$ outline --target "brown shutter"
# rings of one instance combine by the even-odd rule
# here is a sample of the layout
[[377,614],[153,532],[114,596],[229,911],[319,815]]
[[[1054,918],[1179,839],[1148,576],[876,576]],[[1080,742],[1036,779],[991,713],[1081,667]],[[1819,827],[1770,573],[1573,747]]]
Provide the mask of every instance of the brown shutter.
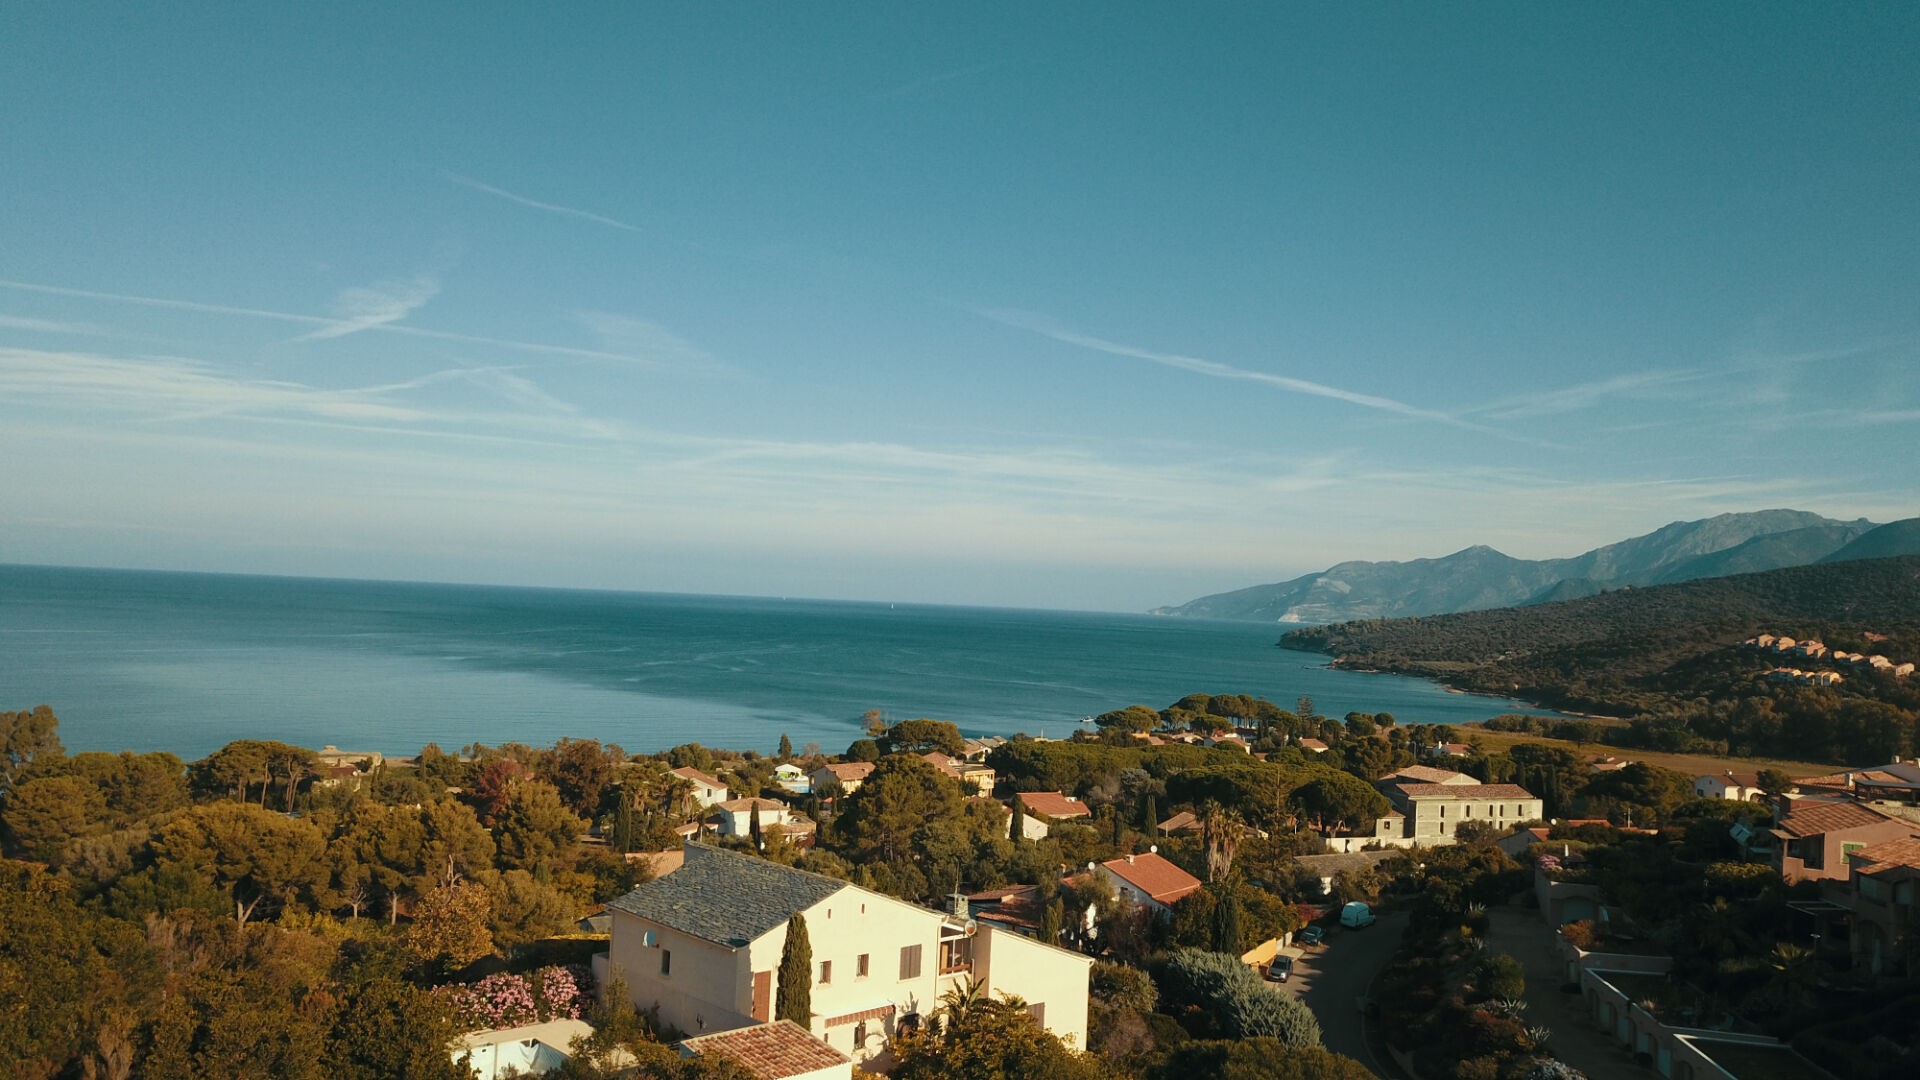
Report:
[[753,972],[752,993],[752,1016],[756,1021],[766,1022],[772,1020],[772,992],[774,971]]

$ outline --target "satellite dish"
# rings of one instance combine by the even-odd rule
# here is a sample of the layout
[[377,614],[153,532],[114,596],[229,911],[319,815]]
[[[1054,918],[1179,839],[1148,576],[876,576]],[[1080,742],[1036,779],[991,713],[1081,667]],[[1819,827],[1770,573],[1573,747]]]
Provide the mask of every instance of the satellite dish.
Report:
[[964,931],[967,936],[974,936],[978,928],[977,920],[972,918],[968,918],[965,923]]

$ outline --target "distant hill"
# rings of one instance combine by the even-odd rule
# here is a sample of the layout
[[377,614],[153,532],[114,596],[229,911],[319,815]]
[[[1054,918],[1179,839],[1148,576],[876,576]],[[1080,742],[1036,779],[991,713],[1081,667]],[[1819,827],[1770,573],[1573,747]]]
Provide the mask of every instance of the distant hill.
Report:
[[1872,529],[1819,561],[1836,562],[1920,554],[1920,518],[1911,518],[1885,524]]
[[[1920,554],[1885,559],[1852,560],[1642,588],[1629,587],[1558,603],[1401,619],[1355,621],[1290,631],[1279,641],[1283,647],[1330,654],[1337,666],[1429,677],[1458,689],[1507,695],[1569,710],[1625,716],[1644,714],[1684,718],[1698,737],[1728,739],[1731,731],[1774,753],[1792,749],[1793,739],[1825,741],[1829,761],[1905,752],[1898,740],[1881,748],[1876,732],[1904,730],[1913,735],[1920,702],[1920,678],[1897,679],[1848,667],[1841,685],[1822,692],[1767,682],[1763,673],[1785,662],[1739,646],[1762,632],[1822,640],[1832,648],[1880,653],[1904,662],[1920,659]],[[1741,712],[1733,703],[1762,696],[1769,704]],[[1814,718],[1802,726],[1784,721],[1792,709]],[[1824,661],[1790,659],[1792,666],[1819,667]]]
[[1463,612],[1562,600],[1624,587],[1676,582],[1810,564],[1830,556],[1879,530],[1863,519],[1847,523],[1800,510],[1768,510],[1673,523],[1645,535],[1605,546],[1565,560],[1519,560],[1485,546],[1474,546],[1444,557],[1403,562],[1351,561],[1289,581],[1203,597],[1181,605],[1155,609],[1154,614],[1304,624]]

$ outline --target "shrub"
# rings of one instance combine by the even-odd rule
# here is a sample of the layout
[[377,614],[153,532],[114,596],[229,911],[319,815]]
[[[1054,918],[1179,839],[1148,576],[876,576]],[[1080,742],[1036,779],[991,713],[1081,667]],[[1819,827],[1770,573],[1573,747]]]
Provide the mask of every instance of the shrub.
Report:
[[1559,930],[1563,939],[1575,947],[1584,951],[1590,951],[1595,943],[1597,937],[1594,924],[1591,920],[1580,920],[1563,925]]
[[1317,1021],[1305,1005],[1267,985],[1254,970],[1231,955],[1195,949],[1177,950],[1155,966],[1154,975],[1164,1002],[1177,1014],[1185,1011],[1196,1034],[1217,1035],[1228,1038],[1272,1037],[1293,1046],[1320,1046],[1321,1032]]

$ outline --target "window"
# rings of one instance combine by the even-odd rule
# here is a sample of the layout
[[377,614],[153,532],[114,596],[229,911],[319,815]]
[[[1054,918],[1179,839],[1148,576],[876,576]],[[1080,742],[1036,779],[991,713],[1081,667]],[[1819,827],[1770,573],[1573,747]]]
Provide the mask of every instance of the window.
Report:
[[1463,817],[1471,817],[1473,808],[1471,804],[1463,805]]
[[1044,1002],[1032,1002],[1027,1007],[1028,1011],[1035,1021],[1041,1026],[1045,1027],[1045,1012],[1046,1010]]
[[655,948],[659,947],[659,940],[657,932],[653,930],[648,930],[643,933],[642,943],[644,947],[651,948]]
[[970,970],[971,964],[971,939],[961,937],[944,939],[940,943],[939,972],[943,975]]
[[904,947],[900,951],[900,970],[899,979],[904,980],[919,978],[921,971],[921,961],[922,947],[918,944]]
[[661,952],[661,973],[664,977],[670,975],[672,950],[663,949]]
[[861,978],[869,977],[870,971],[870,954],[859,954],[857,958],[856,975]]
[[830,984],[832,980],[832,961],[828,960],[822,960],[820,964],[819,984],[824,985]]

